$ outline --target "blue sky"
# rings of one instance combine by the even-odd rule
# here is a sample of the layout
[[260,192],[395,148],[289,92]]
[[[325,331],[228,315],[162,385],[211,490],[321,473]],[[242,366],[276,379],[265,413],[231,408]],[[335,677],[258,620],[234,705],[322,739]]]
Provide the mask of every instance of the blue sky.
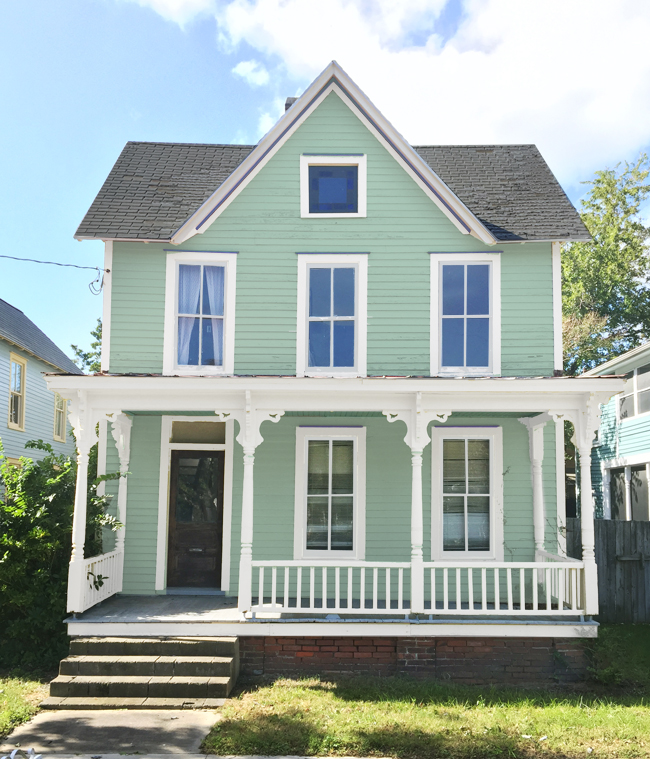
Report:
[[[401,0],[330,0],[326,18],[312,0],[56,0],[10,0],[1,5],[0,94],[3,107],[0,200],[0,254],[93,266],[102,264],[102,242],[74,242],[73,233],[126,141],[256,142],[281,113],[285,96],[298,94],[332,58],[338,61],[412,143],[535,142],[575,203],[585,189],[579,184],[597,169],[636,157],[650,142],[650,64],[645,53],[650,35],[650,10],[640,2],[621,0],[615,4],[597,0],[526,0]],[[102,300],[87,289],[95,273],[0,259],[0,296],[22,310],[65,351],[72,342],[87,346]]]

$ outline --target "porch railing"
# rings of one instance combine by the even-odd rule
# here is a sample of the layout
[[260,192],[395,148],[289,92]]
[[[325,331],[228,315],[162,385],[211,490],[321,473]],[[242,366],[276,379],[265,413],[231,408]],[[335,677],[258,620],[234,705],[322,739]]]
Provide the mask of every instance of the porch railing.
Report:
[[410,610],[410,564],[395,562],[331,562],[323,563],[303,561],[253,561],[252,612],[267,612],[309,614],[408,614]]
[[70,564],[70,576],[68,598],[68,611],[79,613],[122,591],[124,552],[122,548],[108,553],[85,559],[81,562]]
[[[585,613],[584,566],[582,562],[549,554],[537,562],[427,562],[423,563],[424,613],[455,616],[474,615],[503,616],[577,616]],[[403,615],[411,613],[411,585],[414,569],[410,563],[385,562],[252,561],[252,609],[254,613],[374,615]]]

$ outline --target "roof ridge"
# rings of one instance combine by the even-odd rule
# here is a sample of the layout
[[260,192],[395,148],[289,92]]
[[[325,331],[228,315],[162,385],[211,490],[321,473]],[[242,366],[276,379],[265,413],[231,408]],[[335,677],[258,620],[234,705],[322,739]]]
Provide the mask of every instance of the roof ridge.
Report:
[[143,141],[129,140],[125,145],[153,145],[176,146],[180,146],[187,147],[191,146],[202,147],[226,147],[253,148],[257,146],[255,144],[223,143],[204,143],[157,141]]

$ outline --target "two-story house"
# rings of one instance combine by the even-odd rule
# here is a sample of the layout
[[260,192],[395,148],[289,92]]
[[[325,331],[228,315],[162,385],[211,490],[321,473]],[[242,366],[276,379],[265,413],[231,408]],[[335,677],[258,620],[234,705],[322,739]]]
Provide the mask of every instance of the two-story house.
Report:
[[20,310],[0,298],[0,398],[0,418],[4,420],[0,433],[4,456],[13,464],[18,464],[21,456],[34,459],[43,458],[43,451],[25,448],[26,442],[40,439],[51,445],[55,453],[70,456],[75,454],[74,441],[70,435],[70,425],[67,418],[66,402],[61,394],[48,389],[44,375],[53,371],[71,374],[81,374],[80,369]]
[[[590,236],[535,146],[410,146],[334,61],[255,146],[151,143],[128,143],[76,233],[77,239],[104,239],[106,277],[101,375],[49,377],[49,386],[69,400],[80,455],[68,608],[78,616],[67,623],[72,636],[230,636],[241,640],[242,665],[260,671],[333,671],[360,666],[453,675],[459,662],[492,679],[534,678],[531,650],[544,651],[545,672],[554,669],[552,652],[577,638],[595,636],[598,606],[591,498],[583,502],[583,560],[567,559],[564,548],[563,419],[575,423],[580,458],[589,462],[600,406],[624,386],[619,378],[562,378],[560,244]],[[116,488],[117,513],[125,526],[103,556],[83,559],[87,459],[99,421],[100,459],[109,471],[129,471]],[[590,466],[582,467],[582,493],[591,493]]]

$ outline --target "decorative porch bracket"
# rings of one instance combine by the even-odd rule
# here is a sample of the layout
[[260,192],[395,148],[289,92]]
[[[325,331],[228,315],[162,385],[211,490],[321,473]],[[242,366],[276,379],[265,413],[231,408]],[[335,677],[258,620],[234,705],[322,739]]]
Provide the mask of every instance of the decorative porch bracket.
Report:
[[238,608],[243,615],[251,610],[252,602],[252,559],[254,500],[254,456],[256,448],[264,441],[260,431],[261,424],[265,421],[277,423],[284,414],[284,411],[261,411],[255,408],[251,391],[246,390],[244,409],[223,412],[214,411],[220,421],[236,420],[239,425],[239,432],[236,439],[243,449],[243,462],[244,466],[242,498],[241,529],[241,544],[238,591]]
[[127,475],[130,459],[130,441],[132,425],[132,418],[121,412],[111,416],[111,432],[116,445],[120,466],[120,476],[118,485],[117,519],[124,525],[117,533],[115,549],[122,552],[124,548],[126,517],[127,493]]
[[424,613],[424,580],[423,547],[424,537],[423,524],[422,471],[422,457],[423,451],[430,441],[428,430],[429,424],[433,421],[444,423],[452,412],[425,410],[422,405],[422,394],[418,391],[413,397],[413,407],[406,411],[382,411],[388,422],[402,421],[406,424],[407,432],[404,440],[411,450],[412,476],[411,520],[411,609],[413,613]]
[[539,554],[545,550],[545,510],[543,480],[544,434],[544,426],[553,419],[550,414],[544,413],[531,417],[518,418],[520,422],[528,429],[533,493],[533,520],[534,526],[535,560],[540,560]]
[[594,502],[591,473],[591,454],[593,442],[599,427],[601,411],[600,405],[608,401],[612,393],[589,393],[581,409],[568,411],[554,410],[549,411],[550,416],[555,419],[573,422],[575,432],[574,441],[579,455],[580,471],[581,532],[585,587],[585,614],[590,615],[597,615],[599,610],[598,597],[597,570],[595,558]]

